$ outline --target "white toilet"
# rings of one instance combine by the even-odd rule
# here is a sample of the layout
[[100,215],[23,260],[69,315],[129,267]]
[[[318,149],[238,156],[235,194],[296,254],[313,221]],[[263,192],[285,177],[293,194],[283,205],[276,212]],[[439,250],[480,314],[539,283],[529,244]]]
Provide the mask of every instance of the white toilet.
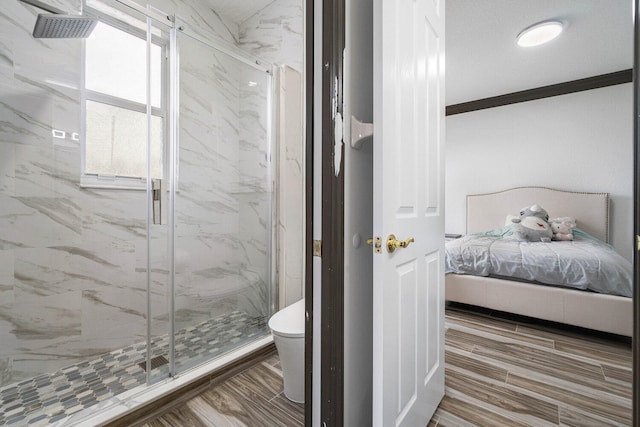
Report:
[[304,341],[305,319],[305,300],[302,299],[297,302],[288,306],[274,314],[270,319],[268,323],[274,338],[275,344],[279,355],[282,368],[284,383],[284,393],[287,398],[295,402],[304,403]]

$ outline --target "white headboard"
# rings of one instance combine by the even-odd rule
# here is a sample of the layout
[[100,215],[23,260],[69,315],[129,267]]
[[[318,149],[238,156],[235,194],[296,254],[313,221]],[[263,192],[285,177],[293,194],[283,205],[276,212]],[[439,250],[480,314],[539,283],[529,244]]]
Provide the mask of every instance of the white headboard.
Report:
[[542,206],[549,214],[550,218],[569,216],[576,217],[578,228],[608,243],[609,193],[572,192],[541,187],[519,187],[498,192],[472,195],[467,195],[467,234],[477,232],[486,231],[503,227],[507,215],[518,215],[521,208],[535,204]]

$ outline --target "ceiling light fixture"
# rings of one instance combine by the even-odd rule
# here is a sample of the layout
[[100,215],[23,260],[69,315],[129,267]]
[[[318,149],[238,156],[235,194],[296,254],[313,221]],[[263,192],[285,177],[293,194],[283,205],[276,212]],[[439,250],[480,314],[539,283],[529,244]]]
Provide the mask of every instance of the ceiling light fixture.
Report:
[[556,38],[563,30],[564,24],[560,21],[553,20],[549,21],[546,21],[535,24],[523,30],[517,37],[518,46],[525,47],[537,46],[548,42]]

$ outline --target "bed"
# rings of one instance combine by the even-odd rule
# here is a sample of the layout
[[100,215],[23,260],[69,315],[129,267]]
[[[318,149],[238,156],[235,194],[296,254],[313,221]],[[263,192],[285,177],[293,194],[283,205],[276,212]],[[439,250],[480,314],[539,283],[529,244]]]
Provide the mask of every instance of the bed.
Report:
[[[502,276],[498,277],[448,273],[445,278],[445,295],[447,301],[462,303],[515,314],[626,336],[633,336],[633,309],[632,298],[570,287],[527,282]],[[520,187],[499,192],[467,196],[467,225],[466,236],[503,228],[508,215],[517,214],[521,208],[536,203],[544,207],[552,217],[576,216],[579,229],[603,242],[609,242],[609,198],[607,193],[572,192],[540,187]],[[461,245],[463,240],[447,241],[447,253],[455,245]],[[568,242],[552,242],[547,245],[561,245]]]

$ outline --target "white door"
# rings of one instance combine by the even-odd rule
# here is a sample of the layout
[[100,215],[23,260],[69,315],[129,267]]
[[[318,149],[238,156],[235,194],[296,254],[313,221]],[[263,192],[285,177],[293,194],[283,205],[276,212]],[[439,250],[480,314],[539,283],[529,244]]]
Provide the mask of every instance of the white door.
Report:
[[[444,197],[443,172],[444,114],[444,2],[437,0],[374,0],[374,236],[382,239],[381,253],[374,254],[373,421],[376,426],[426,426],[444,394]],[[387,243],[389,234],[394,234],[398,240],[415,239],[407,247],[388,252]]]

